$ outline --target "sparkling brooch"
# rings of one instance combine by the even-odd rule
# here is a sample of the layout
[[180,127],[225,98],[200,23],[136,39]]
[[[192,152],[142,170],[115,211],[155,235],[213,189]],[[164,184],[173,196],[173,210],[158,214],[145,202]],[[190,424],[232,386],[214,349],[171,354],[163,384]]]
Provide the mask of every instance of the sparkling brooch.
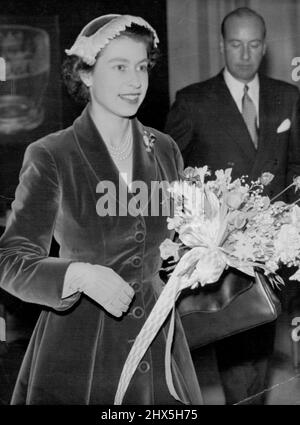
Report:
[[149,132],[150,131],[144,130],[143,133],[143,139],[146,147],[146,151],[150,153],[153,147],[155,142],[156,142],[156,138],[154,134]]

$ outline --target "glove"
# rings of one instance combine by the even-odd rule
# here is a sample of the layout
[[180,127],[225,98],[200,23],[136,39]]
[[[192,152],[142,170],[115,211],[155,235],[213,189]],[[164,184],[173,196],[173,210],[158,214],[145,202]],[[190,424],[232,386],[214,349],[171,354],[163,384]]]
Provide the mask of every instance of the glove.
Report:
[[111,314],[117,317],[121,317],[123,313],[127,311],[135,293],[129,284],[125,281],[111,268],[99,265],[94,265],[87,263],[75,262],[77,263],[71,263],[66,272],[63,296],[63,298],[71,294],[65,295],[67,287],[69,292],[79,291],[84,293],[95,301],[108,311]]

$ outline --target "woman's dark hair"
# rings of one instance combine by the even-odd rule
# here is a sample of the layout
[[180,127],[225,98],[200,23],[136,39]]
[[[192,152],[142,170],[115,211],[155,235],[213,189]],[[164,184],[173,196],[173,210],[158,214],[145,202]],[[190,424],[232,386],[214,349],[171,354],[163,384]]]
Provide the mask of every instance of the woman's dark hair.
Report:
[[[79,57],[75,55],[71,55],[66,58],[62,65],[62,75],[63,81],[66,86],[69,93],[75,101],[81,104],[86,104],[90,99],[89,90],[80,78],[80,71],[91,72],[95,65],[88,65]],[[152,69],[156,63],[159,56],[159,49],[154,46],[154,37],[152,32],[147,28],[134,23],[129,27],[128,27],[117,36],[115,38],[122,36],[128,37],[138,41],[142,41],[146,44],[149,62],[149,69]],[[89,36],[96,32],[98,28],[93,28],[93,31],[89,31],[86,35]],[[98,55],[101,55],[101,50]]]

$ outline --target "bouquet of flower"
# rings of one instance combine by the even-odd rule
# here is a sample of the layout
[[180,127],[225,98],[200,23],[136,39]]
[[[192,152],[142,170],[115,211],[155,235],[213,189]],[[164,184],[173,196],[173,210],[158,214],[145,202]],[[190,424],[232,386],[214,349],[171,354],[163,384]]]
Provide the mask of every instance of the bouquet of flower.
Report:
[[254,277],[254,267],[262,268],[273,285],[283,284],[283,280],[276,273],[281,265],[296,266],[297,270],[289,279],[300,280],[300,208],[297,203],[287,204],[281,201],[273,202],[286,190],[294,186],[296,190],[300,188],[300,177],[295,178],[291,185],[271,200],[268,196],[263,195],[264,187],[271,182],[274,176],[270,173],[265,173],[256,181],[246,185],[244,177],[232,181],[231,175],[232,169],[221,170],[215,171],[215,179],[208,179],[210,173],[207,166],[200,168],[185,168],[183,180],[174,182],[170,189],[174,202],[173,214],[168,219],[168,228],[176,231],[178,235],[178,243],[167,238],[160,246],[161,256],[164,260],[172,256],[175,262],[185,263],[181,268],[180,275],[189,281],[189,286],[205,285],[217,281],[226,267],[230,266]]
[[137,366],[161,327],[171,312],[170,324],[167,337],[165,358],[166,380],[170,392],[176,399],[180,400],[172,381],[171,364],[171,350],[175,324],[175,304],[182,290],[212,283],[218,281],[225,268],[232,267],[254,277],[254,268],[261,268],[275,286],[285,282],[275,273],[281,265],[296,266],[297,270],[290,279],[300,280],[300,209],[296,202],[289,205],[281,201],[273,202],[286,190],[295,187],[296,190],[300,188],[300,177],[296,177],[291,185],[271,200],[263,194],[263,188],[273,180],[272,173],[265,173],[256,181],[249,185],[243,177],[232,181],[231,175],[232,169],[215,171],[215,179],[207,179],[210,174],[207,166],[200,168],[185,168],[183,179],[172,184],[170,190],[173,203],[172,216],[167,218],[169,229],[174,229],[178,235],[177,243],[168,238],[160,245],[161,257],[165,259],[174,258],[175,265],[169,279],[141,330],[134,342],[123,368],[115,398],[115,404],[121,404],[124,395]]

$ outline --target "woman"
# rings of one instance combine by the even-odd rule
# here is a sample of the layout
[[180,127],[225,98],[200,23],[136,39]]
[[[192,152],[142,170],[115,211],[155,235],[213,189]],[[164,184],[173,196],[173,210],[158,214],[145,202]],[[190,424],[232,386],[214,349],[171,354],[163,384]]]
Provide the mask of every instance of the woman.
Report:
[[[132,345],[157,299],[162,286],[158,273],[160,266],[159,246],[168,234],[165,217],[160,214],[146,214],[146,208],[151,201],[151,182],[176,180],[183,161],[176,145],[170,137],[155,130],[145,127],[134,117],[145,96],[148,85],[148,71],[154,61],[158,39],[155,31],[144,19],[126,15],[106,15],[93,20],[81,32],[71,49],[66,51],[69,57],[64,67],[64,77],[70,92],[77,98],[88,100],[87,106],[71,127],[48,136],[30,145],[26,152],[10,220],[1,242],[1,283],[3,288],[25,301],[45,306],[35,328],[20,370],[12,400],[12,404],[112,404],[123,366]],[[137,368],[123,400],[123,404],[178,404],[169,393],[164,377],[164,357],[167,323],[154,341]],[[172,369],[175,386],[184,403],[201,404],[201,396],[188,348],[180,323],[178,323],[173,352]],[[146,202],[135,202],[134,193],[129,191],[131,182],[142,182],[148,189]],[[60,258],[48,257],[52,234],[60,245]]]

